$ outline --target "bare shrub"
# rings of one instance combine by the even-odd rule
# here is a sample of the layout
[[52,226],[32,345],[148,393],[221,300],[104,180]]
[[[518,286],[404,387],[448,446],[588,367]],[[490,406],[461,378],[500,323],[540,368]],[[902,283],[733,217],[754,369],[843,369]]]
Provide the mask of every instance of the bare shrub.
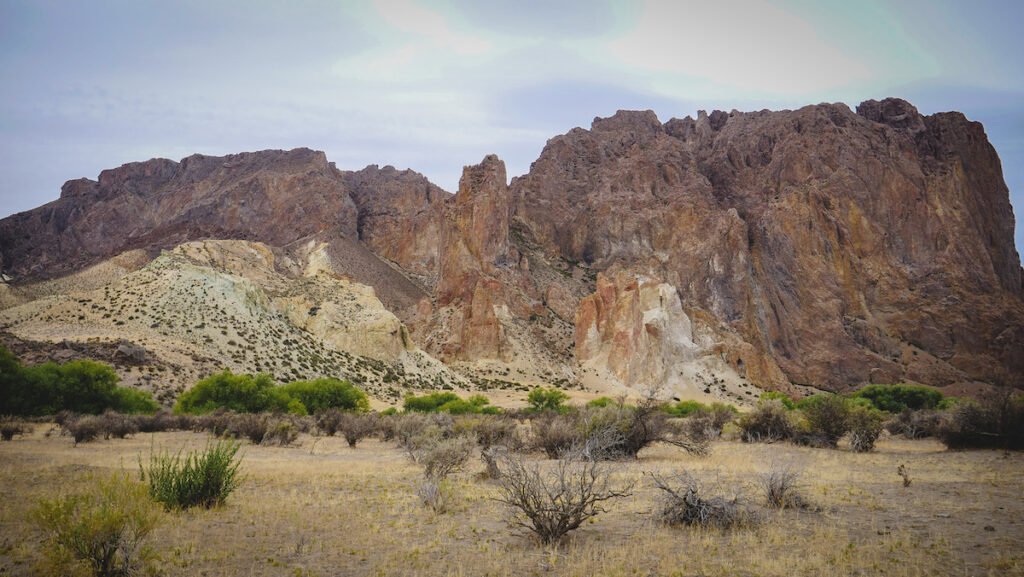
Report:
[[334,436],[340,430],[342,421],[344,417],[345,413],[337,408],[330,408],[316,413],[314,417],[317,429],[322,435],[329,436]]
[[136,420],[132,417],[111,411],[107,411],[100,416],[100,420],[103,433],[105,439],[116,438],[125,438],[138,432],[139,430]]
[[266,419],[266,428],[260,444],[266,446],[280,446],[282,447],[290,445],[297,440],[299,433],[299,429],[291,419],[284,418],[274,420]]
[[910,477],[909,472],[905,464],[900,464],[897,468],[897,473],[901,478],[903,487],[908,487],[911,485],[912,481]]
[[521,449],[524,443],[519,433],[518,425],[515,420],[503,416],[493,415],[466,415],[455,420],[453,433],[457,435],[467,435],[475,439],[477,444],[483,449],[495,446],[501,446],[514,450]]
[[1001,387],[989,395],[980,403],[968,401],[959,403],[943,417],[935,435],[950,449],[985,448],[1024,449],[1024,396],[1018,395],[1012,387]]
[[103,422],[100,416],[86,415],[66,420],[63,426],[64,434],[70,435],[73,439],[75,444],[92,441],[98,438],[103,432]]
[[915,410],[906,409],[886,422],[883,427],[891,434],[903,436],[908,439],[919,439],[934,436],[941,422],[942,415],[939,411],[928,409]]
[[532,442],[533,446],[544,451],[547,456],[553,459],[558,458],[580,444],[581,435],[577,425],[576,418],[572,415],[564,415],[552,412],[548,412],[537,416],[531,421]]
[[472,438],[464,436],[442,438],[422,450],[417,460],[424,468],[424,473],[427,478],[436,479],[444,479],[463,468],[472,454],[475,444]]
[[791,439],[794,435],[795,429],[790,413],[784,406],[781,401],[775,399],[760,402],[756,408],[739,419],[738,424],[741,430],[740,438],[744,442],[765,442],[769,443]]
[[683,419],[682,426],[690,438],[696,440],[708,440],[720,437],[725,426],[736,418],[735,408],[719,403],[714,403],[710,407],[699,409]]
[[737,495],[730,499],[722,496],[703,496],[704,490],[697,478],[687,472],[682,472],[671,478],[665,478],[652,474],[655,486],[662,491],[662,500],[657,516],[661,522],[671,526],[683,525],[729,529],[750,524],[756,520],[753,514],[744,507]]
[[229,436],[229,430],[232,426],[236,413],[222,409],[218,409],[208,414],[199,416],[194,419],[192,429],[195,431],[204,431],[218,437]]
[[757,479],[758,485],[765,497],[765,502],[768,507],[781,509],[794,508],[804,509],[810,506],[802,495],[802,471],[790,465],[773,463],[766,472],[760,474]]
[[[261,444],[267,433],[269,425],[267,416],[262,414],[241,413],[226,415],[226,422],[223,426],[223,431],[219,436],[235,438],[245,438],[255,445]],[[216,426],[221,424],[215,422]]]
[[31,425],[24,421],[13,417],[3,417],[0,421],[0,438],[4,441],[11,441],[16,436],[26,435],[32,431]]
[[528,464],[518,457],[510,456],[503,461],[497,500],[511,508],[513,512],[512,524],[530,530],[543,544],[555,543],[569,532],[576,529],[584,522],[606,511],[606,504],[616,499],[630,495],[632,484],[621,487],[614,487],[611,478],[613,470],[609,465],[595,461],[579,460],[560,460],[544,469],[538,464]]
[[373,414],[351,413],[346,413],[342,415],[339,425],[339,428],[343,435],[349,447],[355,448],[361,440],[376,433],[379,427],[379,420],[377,416]]
[[450,508],[454,495],[450,481],[446,479],[438,479],[430,477],[424,477],[417,490],[417,494],[425,505],[432,509],[435,513],[440,514],[446,513]]
[[149,433],[191,429],[194,423],[192,416],[180,415],[176,415],[165,409],[163,409],[152,415],[136,415],[134,419],[140,432]]

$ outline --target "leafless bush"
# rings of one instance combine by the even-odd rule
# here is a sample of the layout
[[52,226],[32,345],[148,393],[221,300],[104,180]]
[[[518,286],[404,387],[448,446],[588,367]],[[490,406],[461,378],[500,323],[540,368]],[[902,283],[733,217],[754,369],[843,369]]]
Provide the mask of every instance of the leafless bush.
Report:
[[531,421],[532,445],[536,448],[544,451],[547,456],[553,459],[558,458],[579,444],[581,437],[575,417],[571,415],[563,415],[550,412],[538,415]]
[[556,542],[569,532],[576,529],[584,522],[606,511],[605,505],[613,500],[630,495],[632,484],[619,488],[614,487],[611,479],[612,469],[608,464],[585,460],[560,460],[543,470],[539,464],[526,464],[521,457],[509,456],[503,460],[498,499],[513,510],[512,524],[529,529],[544,545]]
[[[226,422],[223,426],[223,431],[219,436],[238,438],[246,438],[252,443],[257,445],[262,443],[267,433],[269,425],[267,416],[260,414],[243,413],[239,414],[232,414],[226,415]],[[221,424],[214,421],[217,426]]]
[[738,422],[741,432],[740,438],[744,442],[775,442],[789,439],[794,436],[795,429],[789,413],[779,400],[770,400],[760,402],[755,409],[741,417]]
[[424,468],[424,473],[427,478],[438,479],[444,479],[463,468],[471,455],[475,445],[473,439],[465,436],[458,436],[439,440],[427,447],[420,453],[418,461]]
[[424,477],[417,491],[417,494],[426,506],[431,508],[435,513],[440,514],[446,513],[449,509],[452,501],[454,493],[449,480],[429,477]]
[[103,432],[103,422],[100,416],[86,415],[65,421],[62,427],[65,434],[72,436],[75,446],[79,443],[92,441],[98,438]]
[[1011,387],[1000,387],[988,395],[979,403],[971,401],[960,402],[943,417],[935,435],[950,449],[985,448],[1024,449],[1024,396]]
[[901,477],[902,481],[903,487],[908,487],[911,485],[912,481],[910,477],[909,472],[905,464],[901,463],[897,469],[897,474]]
[[802,495],[802,471],[790,465],[772,463],[767,472],[761,473],[758,477],[758,484],[765,496],[765,502],[768,507],[783,509],[792,508],[808,509],[809,505]]
[[107,411],[100,416],[101,427],[105,439],[116,438],[125,438],[130,435],[137,433],[139,429],[135,419],[131,416],[125,415],[111,411]]
[[474,438],[482,450],[495,446],[502,446],[512,450],[521,449],[524,443],[519,433],[518,423],[514,420],[503,416],[493,415],[466,415],[455,420],[453,433],[457,435],[466,435]]
[[942,414],[938,411],[927,409],[916,410],[906,409],[899,414],[892,418],[884,424],[884,428],[893,435],[900,435],[908,439],[918,439],[933,436],[941,423]]
[[33,430],[30,424],[21,419],[10,417],[3,417],[0,421],[0,438],[4,441],[10,441],[16,436],[24,435],[29,433]]
[[175,415],[166,409],[162,409],[153,415],[136,415],[134,419],[138,427],[140,432],[147,433],[161,432],[177,430],[188,430],[193,428],[193,418],[185,415]]
[[234,417],[236,413],[222,409],[218,409],[210,413],[194,418],[192,427],[194,431],[204,431],[218,437],[223,437],[228,435],[229,428],[232,426]]
[[315,414],[314,418],[318,431],[325,436],[334,436],[340,429],[342,420],[345,414],[342,410],[334,408],[324,410],[320,411]]
[[373,414],[344,413],[342,416],[339,427],[349,447],[355,448],[359,441],[376,433],[379,427],[379,420],[377,416]]
[[266,446],[289,446],[297,440],[299,433],[299,429],[291,419],[285,418],[279,419],[265,419],[266,428],[260,444]]
[[742,505],[738,496],[729,499],[721,496],[704,497],[702,484],[689,472],[682,472],[669,479],[651,474],[656,487],[662,491],[662,502],[657,515],[662,522],[671,526],[684,525],[728,529],[750,524],[755,521],[754,515]]
[[683,419],[682,426],[690,438],[695,439],[708,440],[720,437],[725,426],[727,424],[736,418],[736,414],[731,406],[715,403],[708,408],[698,410]]

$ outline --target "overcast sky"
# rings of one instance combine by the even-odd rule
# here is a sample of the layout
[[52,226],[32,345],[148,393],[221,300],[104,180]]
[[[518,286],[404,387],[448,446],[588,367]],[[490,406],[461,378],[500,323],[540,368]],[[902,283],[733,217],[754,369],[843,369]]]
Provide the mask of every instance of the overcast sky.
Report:
[[[653,109],[661,120],[695,114],[698,109],[749,110],[791,108],[818,102],[844,102],[853,107],[863,99],[900,95],[926,113],[958,109],[984,125],[1001,158],[1019,221],[1024,211],[1024,46],[1019,28],[1024,19],[1023,2],[916,0],[663,1],[531,0],[483,2],[476,0],[289,1],[0,0],[0,217],[57,199],[61,183],[131,161],[303,146],[324,150],[340,169],[357,169],[372,163],[413,169],[453,192],[463,167],[493,152],[505,159],[511,176],[525,173],[549,138],[621,109]],[[1024,247],[1024,227],[1017,225],[1017,247]]]

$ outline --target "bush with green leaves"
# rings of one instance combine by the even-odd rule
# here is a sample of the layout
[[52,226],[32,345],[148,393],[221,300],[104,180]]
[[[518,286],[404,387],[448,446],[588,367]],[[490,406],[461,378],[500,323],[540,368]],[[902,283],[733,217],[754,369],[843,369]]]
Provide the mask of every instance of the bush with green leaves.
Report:
[[564,412],[566,409],[565,403],[568,399],[568,395],[559,389],[552,387],[536,387],[529,392],[527,397],[528,409],[533,412],[542,412],[546,411],[557,412]]
[[835,447],[840,439],[850,430],[849,415],[851,404],[844,398],[838,395],[830,394],[818,394],[802,399],[797,403],[797,407],[805,418],[807,427],[804,432],[806,444],[829,447]]
[[62,364],[50,362],[24,368],[12,353],[0,345],[0,403],[6,413],[29,416],[53,415],[61,411],[90,414],[99,414],[107,410],[113,410],[124,413],[153,413],[160,407],[148,392],[128,387],[118,386],[119,378],[113,368],[105,364],[87,360],[74,360]]
[[365,393],[350,382],[334,378],[320,378],[315,380],[303,381],[294,381],[281,386],[280,390],[290,397],[301,402],[309,414],[329,409],[365,412],[369,410],[369,402]]
[[241,413],[276,412],[296,411],[306,414],[304,405],[299,409],[288,394],[275,384],[272,377],[266,374],[252,375],[236,375],[226,370],[201,380],[190,389],[180,395],[175,406],[175,413],[206,414],[218,409],[224,409]]
[[876,442],[883,428],[884,418],[883,414],[873,407],[855,403],[851,403],[848,410],[847,423],[849,429],[850,443],[851,450],[855,452],[869,452],[873,450]]
[[475,414],[496,414],[501,411],[496,407],[490,406],[488,399],[482,395],[473,395],[467,399],[463,399],[454,393],[448,392],[436,392],[419,396],[409,395],[405,397],[403,405],[406,412],[419,412],[428,413],[433,412],[446,413],[454,415]]
[[908,409],[912,410],[933,409],[939,408],[944,399],[942,392],[934,388],[918,385],[908,385],[904,384],[892,385],[883,385],[876,384],[866,386],[858,390],[852,397],[867,399],[876,409],[891,413],[899,413]]
[[160,519],[160,511],[149,498],[145,485],[128,480],[125,475],[118,474],[109,478],[99,480],[89,492],[41,501],[32,514],[32,519],[43,530],[47,542],[46,553],[52,565],[53,574],[67,575],[85,572],[100,577],[125,577],[135,575],[152,554],[145,543]]
[[179,452],[173,455],[166,452],[151,454],[148,466],[144,466],[140,458],[139,466],[141,479],[147,483],[150,496],[167,509],[186,509],[200,506],[208,509],[223,504],[227,498],[237,487],[240,480],[239,473],[241,458],[237,455],[240,444],[232,441],[218,441],[200,452],[190,452],[184,456]]
[[764,402],[771,401],[779,401],[785,410],[792,410],[796,408],[797,402],[792,398],[784,393],[776,391],[766,391],[760,395],[759,400]]

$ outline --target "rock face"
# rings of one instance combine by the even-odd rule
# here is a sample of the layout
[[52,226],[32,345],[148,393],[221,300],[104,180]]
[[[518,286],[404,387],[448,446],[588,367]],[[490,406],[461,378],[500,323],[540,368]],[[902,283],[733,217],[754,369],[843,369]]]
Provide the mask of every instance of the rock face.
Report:
[[[1013,218],[997,157],[980,126],[955,112],[924,117],[905,101],[864,102],[856,114],[843,105],[818,105],[787,112],[715,113],[660,124],[651,112],[622,112],[551,140],[527,176],[513,182],[514,216],[547,253],[583,262],[600,271],[616,266],[663,281],[677,288],[683,308],[695,318],[707,318],[738,372],[757,364],[760,384],[777,384],[778,379],[839,389],[862,383],[913,380],[939,385],[966,380],[1019,383],[1024,372],[1021,270],[1012,238]],[[740,357],[730,340],[742,342],[750,354]]]
[[[778,389],[801,383],[838,391],[872,382],[915,381],[939,386],[981,382],[1024,385],[1024,285],[1013,237],[1014,220],[999,161],[981,126],[954,112],[924,116],[904,100],[862,102],[855,112],[841,104],[820,104],[793,111],[715,112],[662,123],[653,112],[623,111],[551,139],[529,172],[507,184],[504,164],[494,155],[466,168],[457,194],[449,195],[415,172],[372,166],[357,172],[338,171],[321,153],[303,149],[135,163],[65,184],[59,201],[0,220],[0,265],[10,278],[0,288],[0,307],[26,303],[47,291],[25,282],[51,278],[47,287],[63,286],[60,277],[126,251],[151,255],[186,241],[215,238],[260,241],[289,259],[275,258],[274,270],[301,262],[307,271],[284,271],[293,277],[315,278],[314,269],[340,281],[366,285],[394,317],[363,320],[367,345],[328,337],[342,330],[308,311],[330,311],[327,297],[274,300],[295,326],[354,354],[394,358],[416,346],[467,373],[535,383],[557,381],[626,389],[663,386],[682,394],[720,381]],[[356,319],[348,309],[331,317]]]

